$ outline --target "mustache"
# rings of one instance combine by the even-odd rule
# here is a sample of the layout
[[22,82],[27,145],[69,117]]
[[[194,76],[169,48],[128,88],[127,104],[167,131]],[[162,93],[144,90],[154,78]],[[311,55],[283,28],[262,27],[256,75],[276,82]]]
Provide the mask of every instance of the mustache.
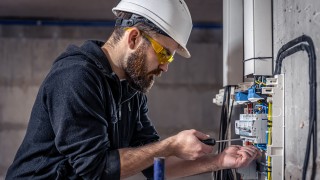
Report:
[[155,69],[149,72],[147,75],[154,75],[158,76],[161,75],[162,71],[160,68],[156,68],[158,69]]

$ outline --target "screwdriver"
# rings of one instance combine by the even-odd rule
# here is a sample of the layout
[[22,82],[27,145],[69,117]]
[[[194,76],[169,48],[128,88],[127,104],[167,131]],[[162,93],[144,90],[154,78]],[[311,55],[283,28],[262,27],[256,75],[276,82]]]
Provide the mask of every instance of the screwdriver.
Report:
[[227,142],[236,141],[242,141],[246,139],[244,138],[234,139],[224,140],[220,140],[216,141],[215,139],[211,138],[205,140],[201,140],[202,143],[213,146],[217,143]]

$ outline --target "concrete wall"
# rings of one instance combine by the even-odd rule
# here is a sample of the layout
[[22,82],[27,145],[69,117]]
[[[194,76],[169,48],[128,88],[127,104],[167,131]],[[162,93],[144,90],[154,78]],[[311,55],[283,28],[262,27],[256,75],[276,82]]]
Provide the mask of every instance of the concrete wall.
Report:
[[[33,103],[39,87],[42,81],[48,72],[54,59],[66,48],[68,44],[74,43],[79,45],[87,39],[96,39],[105,40],[108,36],[111,29],[104,27],[60,27],[52,26],[48,27],[38,26],[0,26],[0,120],[0,180],[4,176],[8,167],[12,161],[17,150],[24,136]],[[219,108],[212,104],[212,99],[218,91],[222,84],[222,29],[194,29],[188,46],[192,54],[192,59],[186,60],[177,56],[174,62],[169,68],[169,72],[163,75],[161,79],[158,79],[153,88],[149,94],[149,102],[150,116],[153,120],[159,132],[165,137],[176,133],[181,130],[193,128],[209,133],[215,137],[218,131]],[[210,174],[192,177],[187,179],[208,179]],[[131,179],[141,179],[141,176],[137,176]]]
[[[302,170],[305,153],[306,142],[309,125],[308,115],[309,109],[309,95],[308,62],[307,54],[304,52],[300,52],[291,56],[284,60],[282,71],[285,75],[285,124],[286,157],[285,155],[286,163],[285,174],[287,179],[301,179]],[[274,54],[275,56],[281,46],[293,39],[303,34],[310,36],[314,42],[317,56],[319,62],[320,50],[319,52],[320,42],[320,1],[316,0],[307,0],[303,1],[297,0],[286,0],[282,1],[273,1],[274,15]],[[316,179],[320,178],[319,148],[320,141],[320,137],[318,132],[318,158],[317,162],[318,166]],[[318,84],[318,99],[317,104],[318,108],[317,112],[319,112],[319,82]],[[318,83],[320,78],[319,72],[316,79]],[[317,62],[317,68],[319,71],[320,65]],[[318,123],[318,130],[320,130],[320,124]],[[319,123],[319,114],[318,116],[318,121]]]

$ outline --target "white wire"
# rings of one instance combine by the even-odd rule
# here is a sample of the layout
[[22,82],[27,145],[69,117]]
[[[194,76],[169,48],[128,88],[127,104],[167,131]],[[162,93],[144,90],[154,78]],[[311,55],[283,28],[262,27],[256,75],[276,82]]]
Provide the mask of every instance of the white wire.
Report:
[[211,174],[211,179],[214,180],[215,180],[214,171],[212,171]]

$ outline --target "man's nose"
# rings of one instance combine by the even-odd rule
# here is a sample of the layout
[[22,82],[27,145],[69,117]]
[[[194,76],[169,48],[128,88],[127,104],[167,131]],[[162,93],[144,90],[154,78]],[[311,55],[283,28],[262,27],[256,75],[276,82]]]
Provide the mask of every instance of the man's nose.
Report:
[[168,70],[169,63],[163,63],[165,64],[160,64],[159,67],[163,72],[167,72]]

